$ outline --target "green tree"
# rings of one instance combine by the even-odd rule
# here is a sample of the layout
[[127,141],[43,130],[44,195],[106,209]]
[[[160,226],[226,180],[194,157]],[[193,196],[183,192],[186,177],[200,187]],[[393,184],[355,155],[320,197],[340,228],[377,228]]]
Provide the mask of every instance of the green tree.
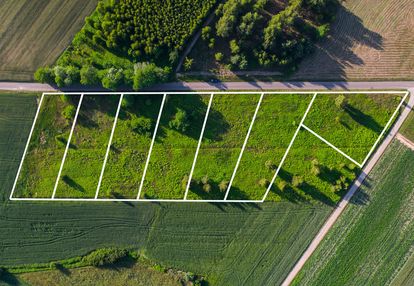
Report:
[[44,83],[50,83],[54,82],[54,74],[53,69],[52,69],[48,67],[41,67],[37,69],[34,75],[34,79],[39,82]]
[[102,79],[102,86],[108,89],[114,90],[120,86],[122,84],[123,80],[123,69],[122,69],[111,68],[107,70],[106,73]]
[[181,132],[185,132],[188,128],[190,126],[188,117],[186,111],[183,110],[179,108],[177,108],[177,111],[174,117],[169,123],[169,127],[176,130]]
[[167,67],[163,69],[159,67],[152,63],[139,63],[135,65],[134,80],[133,86],[134,90],[138,90],[152,86],[155,84],[165,82],[169,79],[169,76],[171,72],[171,68]]
[[208,41],[209,40],[211,36],[211,32],[212,30],[210,26],[207,26],[202,28],[201,36],[204,41]]
[[194,60],[191,58],[186,57],[184,61],[184,70],[187,71],[191,70],[191,68],[193,64]]
[[223,59],[223,54],[220,52],[219,52],[215,54],[215,59],[217,62],[221,62]]
[[95,85],[100,82],[99,81],[98,70],[94,67],[90,65],[86,65],[82,67],[80,71],[80,83],[83,85]]
[[151,133],[152,127],[152,123],[151,119],[143,117],[139,117],[131,120],[129,124],[130,124],[130,128],[135,132],[139,134],[144,135],[149,137]]

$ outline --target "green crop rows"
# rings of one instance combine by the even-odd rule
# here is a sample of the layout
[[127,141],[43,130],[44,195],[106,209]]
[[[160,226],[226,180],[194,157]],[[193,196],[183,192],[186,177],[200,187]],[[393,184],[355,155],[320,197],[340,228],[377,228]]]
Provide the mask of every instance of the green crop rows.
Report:
[[[293,285],[343,285],[351,283],[355,285],[388,285],[407,260],[413,246],[414,228],[413,220],[414,202],[414,177],[412,171],[414,167],[414,153],[399,142],[394,142],[379,163],[374,169],[363,187],[358,191],[348,207],[302,270]],[[397,278],[401,283],[405,281],[406,285],[411,285],[409,281],[410,272],[413,268],[412,258]]]

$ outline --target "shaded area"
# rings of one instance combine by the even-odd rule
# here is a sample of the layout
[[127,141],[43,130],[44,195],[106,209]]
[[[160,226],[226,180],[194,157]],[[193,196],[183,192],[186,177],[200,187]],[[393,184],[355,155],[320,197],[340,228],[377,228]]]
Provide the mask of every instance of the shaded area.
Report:
[[359,124],[377,133],[381,133],[381,132],[383,128],[373,117],[364,113],[360,110],[348,104],[347,104],[344,109],[350,117],[354,120]]

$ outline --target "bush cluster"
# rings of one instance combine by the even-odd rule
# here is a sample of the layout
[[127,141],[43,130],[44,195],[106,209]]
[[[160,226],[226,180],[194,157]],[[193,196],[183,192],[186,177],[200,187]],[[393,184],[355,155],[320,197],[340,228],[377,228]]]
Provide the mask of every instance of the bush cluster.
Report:
[[116,248],[101,248],[103,249],[98,249],[83,257],[83,262],[89,265],[96,266],[103,266],[110,265],[114,263],[127,256],[128,256],[128,251],[124,249]]

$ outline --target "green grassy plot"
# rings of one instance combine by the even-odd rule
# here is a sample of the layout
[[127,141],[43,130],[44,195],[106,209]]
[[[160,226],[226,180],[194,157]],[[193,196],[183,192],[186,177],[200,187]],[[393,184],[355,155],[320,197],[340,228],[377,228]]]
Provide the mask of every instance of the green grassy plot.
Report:
[[261,94],[216,94],[214,97],[204,133],[193,175],[189,194],[189,198],[194,199],[223,199],[226,191],[226,186],[230,180],[247,133],[259,100]]
[[64,163],[58,186],[56,193],[56,197],[71,198],[75,198],[79,197],[86,198],[94,197],[95,195],[105,156],[107,147],[114,121],[120,95],[86,95],[83,99],[79,113],[70,143],[66,159]]
[[123,100],[107,162],[99,194],[99,198],[136,198],[137,196],[150,146],[161,104],[162,99],[162,95],[125,95]]
[[351,157],[358,162],[362,163],[402,99],[401,94],[362,94],[318,94],[304,124],[308,127]]
[[[293,284],[302,286],[311,285],[389,285],[395,276],[401,283],[396,285],[410,285],[409,280],[414,281],[410,277],[409,262],[412,266],[412,260],[407,262],[412,251],[414,232],[414,178],[413,174],[414,166],[414,152],[395,140],[370,174],[368,178],[352,199],[350,204],[344,212],[308,261]],[[397,275],[400,270],[405,272]]]
[[75,111],[79,101],[79,96],[74,96],[68,97],[56,95],[44,95],[35,126],[22,167],[18,180],[14,197],[22,197],[51,198],[57,178],[57,175],[61,164],[73,120],[75,115]]
[[188,94],[184,95],[168,95],[162,113],[147,171],[142,191],[141,198],[147,198],[182,199],[184,195],[186,183],[191,169],[207,109],[209,99],[209,95]]
[[301,129],[284,163],[268,196],[268,200],[277,200],[285,199],[297,203],[301,202],[306,203],[313,201],[319,201],[328,205],[335,205],[340,199],[361,169],[339,153],[305,130]]
[[252,129],[229,194],[229,199],[240,199],[245,198],[258,200],[262,199],[266,189],[262,182],[270,182],[299,124],[305,113],[307,107],[310,102],[312,95],[308,94],[300,95],[290,94],[265,94]]

